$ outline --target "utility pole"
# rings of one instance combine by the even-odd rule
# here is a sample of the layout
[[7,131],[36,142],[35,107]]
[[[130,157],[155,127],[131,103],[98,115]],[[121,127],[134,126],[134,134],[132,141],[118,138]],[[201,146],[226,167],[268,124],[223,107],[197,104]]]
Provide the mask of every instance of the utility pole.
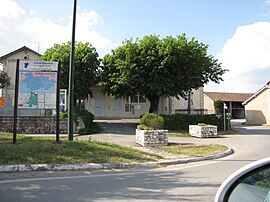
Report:
[[68,106],[69,110],[68,111],[68,135],[69,141],[73,141],[73,132],[74,134],[73,127],[73,120],[74,102],[74,75],[75,57],[75,37],[76,19],[76,10],[77,0],[74,0],[73,13],[72,32],[71,48],[70,55],[69,77],[69,87],[68,102]]

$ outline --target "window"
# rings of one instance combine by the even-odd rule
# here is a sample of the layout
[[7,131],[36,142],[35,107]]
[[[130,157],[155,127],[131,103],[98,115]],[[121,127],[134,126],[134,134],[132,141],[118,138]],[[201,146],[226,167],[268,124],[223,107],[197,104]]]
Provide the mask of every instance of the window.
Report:
[[[138,95],[132,96],[130,96],[130,102],[133,103],[146,103],[146,99],[145,96],[137,94]],[[127,98],[127,102],[129,102],[129,98]]]

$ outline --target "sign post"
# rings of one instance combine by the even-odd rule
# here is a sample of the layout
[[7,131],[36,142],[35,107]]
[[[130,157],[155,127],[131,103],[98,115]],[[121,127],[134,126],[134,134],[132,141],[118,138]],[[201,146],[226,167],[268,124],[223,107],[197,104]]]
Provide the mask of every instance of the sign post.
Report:
[[[27,109],[56,109],[59,104],[59,100],[57,100],[57,96],[60,92],[57,86],[59,82],[58,75],[59,74],[58,67],[58,62],[35,61],[25,60],[17,60],[16,78],[15,89],[14,112],[14,120],[13,139],[13,143],[16,143],[17,123],[18,108]],[[55,130],[59,133],[59,128]]]
[[58,65],[57,78],[56,95],[56,143],[59,144],[60,142],[59,134],[60,134],[59,130],[60,126],[59,128],[60,116],[60,102],[59,104],[60,100],[60,61]]
[[227,108],[227,106],[224,102],[223,109],[224,123],[224,131],[226,131],[226,115],[225,111]]

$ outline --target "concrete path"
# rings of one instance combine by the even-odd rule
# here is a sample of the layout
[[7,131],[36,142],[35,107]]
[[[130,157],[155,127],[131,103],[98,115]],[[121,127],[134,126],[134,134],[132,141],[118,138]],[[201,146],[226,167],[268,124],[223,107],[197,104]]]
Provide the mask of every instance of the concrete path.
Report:
[[118,144],[125,146],[134,147],[139,145],[136,144],[135,137],[135,130],[137,125],[139,121],[138,119],[121,119],[117,120],[95,120],[103,129],[100,133],[96,134],[87,135],[83,136],[79,136],[75,137],[75,139],[82,140],[90,140],[103,141],[111,143]]
[[[96,134],[89,135],[83,136],[77,136],[76,139],[81,140],[90,140],[88,139],[99,141],[103,141],[111,143],[119,144],[125,146],[129,146],[133,147],[137,146],[135,138],[135,130],[139,120],[137,119],[122,119],[118,120],[95,120],[103,129],[100,133]],[[238,120],[232,120],[233,131],[231,135],[221,135],[217,138],[205,138],[183,137],[169,137],[169,143],[202,144],[209,144],[213,143],[218,144],[224,144],[229,143],[232,137],[236,137],[240,135],[252,135],[256,134],[263,135],[261,134],[270,135],[270,126],[258,126],[242,125],[246,121],[243,119]]]

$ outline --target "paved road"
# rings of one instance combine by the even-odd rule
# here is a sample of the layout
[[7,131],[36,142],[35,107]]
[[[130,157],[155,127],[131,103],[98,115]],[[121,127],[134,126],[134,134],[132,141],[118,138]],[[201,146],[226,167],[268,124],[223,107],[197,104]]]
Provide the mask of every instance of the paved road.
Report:
[[[0,174],[0,201],[102,201],[213,201],[216,190],[223,180],[234,171],[246,164],[258,159],[269,156],[270,144],[270,126],[244,126],[235,124],[236,130],[240,133],[219,138],[207,139],[187,138],[173,139],[169,141],[193,142],[195,141],[204,143],[217,142],[228,145],[235,150],[235,154],[226,157],[221,159],[173,166],[150,170],[122,170],[98,171],[90,172],[86,171],[72,172],[46,172],[24,173]],[[133,134],[121,135],[128,138],[134,138]],[[105,133],[112,136],[112,133]],[[121,144],[126,144],[126,140]]]

